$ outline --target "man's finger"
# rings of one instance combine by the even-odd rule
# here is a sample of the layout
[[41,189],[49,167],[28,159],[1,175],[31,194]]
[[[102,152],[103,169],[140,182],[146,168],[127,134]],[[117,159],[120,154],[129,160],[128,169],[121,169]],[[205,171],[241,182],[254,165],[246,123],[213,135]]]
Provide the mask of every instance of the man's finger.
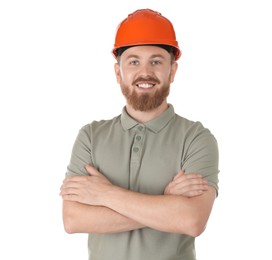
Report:
[[63,200],[72,201],[79,202],[79,198],[78,195],[72,194],[64,194],[66,195],[61,195],[61,196]]
[[175,180],[185,174],[186,173],[182,170],[181,170],[175,175],[176,176],[172,179]]
[[97,169],[92,166],[88,164],[85,166],[85,168],[90,175],[93,175],[100,176],[101,174]]

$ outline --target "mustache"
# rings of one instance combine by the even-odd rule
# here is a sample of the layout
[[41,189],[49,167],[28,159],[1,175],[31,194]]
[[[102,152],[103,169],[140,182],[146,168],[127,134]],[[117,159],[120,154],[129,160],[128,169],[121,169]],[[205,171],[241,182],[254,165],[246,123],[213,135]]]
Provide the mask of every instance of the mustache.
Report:
[[159,78],[158,80],[156,77],[150,76],[142,77],[144,76],[139,76],[139,77],[135,79],[132,83],[134,85],[135,85],[140,82],[143,83],[145,82],[148,83],[160,84]]

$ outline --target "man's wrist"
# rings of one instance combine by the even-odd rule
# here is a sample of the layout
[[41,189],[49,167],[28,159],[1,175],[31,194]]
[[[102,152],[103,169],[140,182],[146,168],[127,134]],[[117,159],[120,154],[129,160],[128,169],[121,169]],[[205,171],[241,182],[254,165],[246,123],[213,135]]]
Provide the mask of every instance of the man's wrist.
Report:
[[108,191],[108,192],[104,194],[102,198],[102,202],[103,206],[110,208],[114,210],[114,205],[116,205],[116,202],[120,202],[122,197],[122,194],[124,194],[126,190],[120,187],[113,185],[112,186]]

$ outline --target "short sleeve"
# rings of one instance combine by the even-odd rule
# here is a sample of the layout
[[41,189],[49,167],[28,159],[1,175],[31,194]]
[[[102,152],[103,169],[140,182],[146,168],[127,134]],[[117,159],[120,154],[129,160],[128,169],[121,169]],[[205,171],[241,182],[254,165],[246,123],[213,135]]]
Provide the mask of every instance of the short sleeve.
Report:
[[70,162],[67,168],[66,177],[70,176],[79,175],[88,175],[87,170],[86,172],[85,165],[88,164],[93,164],[92,160],[91,143],[91,136],[90,125],[87,125],[80,129],[80,130],[76,139],[74,143],[70,160]]
[[201,123],[198,122],[196,126],[192,129],[190,134],[186,142],[186,146],[185,153],[182,164],[182,169],[187,173],[193,173],[191,172],[202,174],[204,178],[208,180],[210,186],[214,187],[218,194],[218,185],[219,163],[219,154],[217,141],[211,132],[207,129],[203,127]]

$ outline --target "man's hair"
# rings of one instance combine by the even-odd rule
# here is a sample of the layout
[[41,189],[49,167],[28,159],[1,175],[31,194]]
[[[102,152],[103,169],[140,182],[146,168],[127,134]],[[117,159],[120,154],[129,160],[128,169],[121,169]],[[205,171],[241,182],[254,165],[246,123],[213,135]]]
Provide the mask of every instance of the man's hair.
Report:
[[144,45],[137,45],[121,47],[116,50],[117,54],[117,60],[119,63],[120,57],[124,51],[131,47],[140,46],[146,46],[150,45],[151,46],[155,46],[165,49],[171,56],[171,63],[173,63],[175,59],[174,52],[174,47],[169,45],[157,44],[148,44]]

